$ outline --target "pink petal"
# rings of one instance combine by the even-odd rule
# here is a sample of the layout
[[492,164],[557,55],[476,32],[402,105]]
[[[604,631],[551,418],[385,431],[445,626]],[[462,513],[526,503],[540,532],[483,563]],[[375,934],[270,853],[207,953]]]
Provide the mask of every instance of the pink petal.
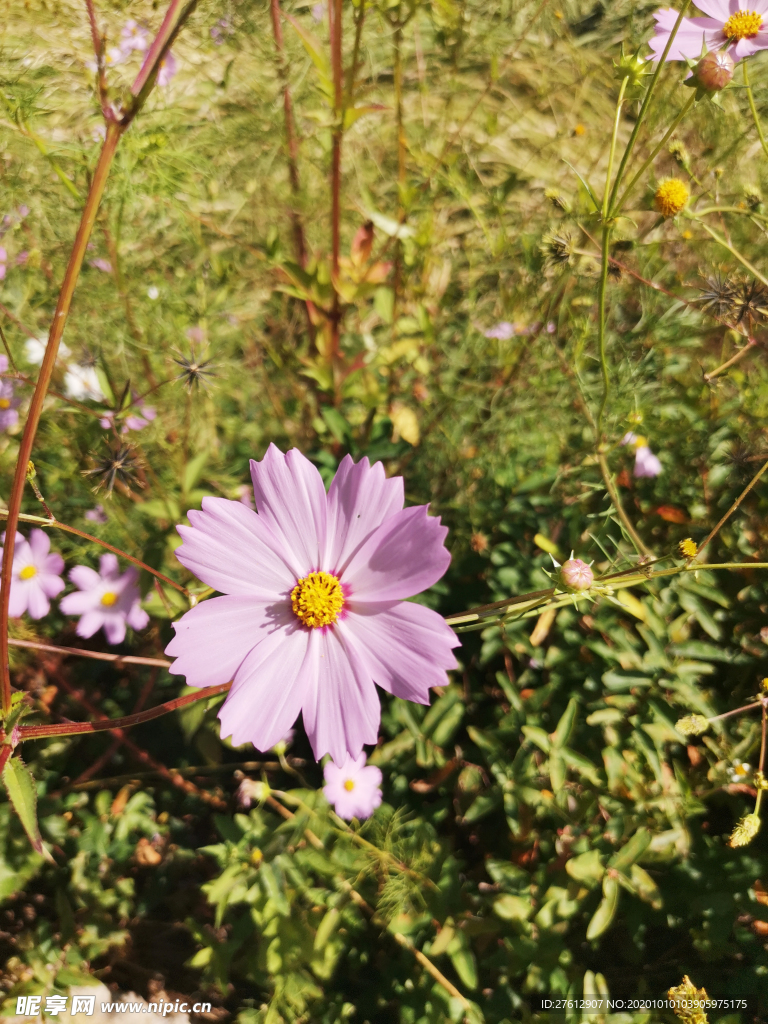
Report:
[[[717,49],[725,43],[721,22],[708,18],[684,18],[677,33],[667,56],[667,60],[682,60],[686,57],[697,59],[701,54],[703,40],[707,49]],[[678,15],[677,10],[665,9],[654,13],[657,23],[655,36],[648,43],[654,52],[654,59],[660,59]]]
[[101,585],[101,579],[98,573],[90,567],[84,566],[74,566],[69,573],[69,579],[82,591],[87,591],[95,589]]
[[30,586],[30,581],[15,579],[12,580],[10,597],[9,602],[9,616],[13,618],[18,618],[27,611]]
[[319,649],[316,673],[307,692],[302,708],[304,726],[317,760],[328,752],[337,764],[343,763],[348,756],[357,757],[361,753],[363,744],[376,744],[380,717],[380,703],[373,680],[364,662],[353,645],[346,643],[340,629],[312,629],[312,644]]
[[137,600],[132,606],[126,617],[126,623],[135,630],[140,630],[145,628],[149,622],[149,614],[142,608]]
[[381,602],[403,599],[419,593],[439,580],[450,565],[451,557],[443,543],[449,530],[441,524],[440,518],[427,516],[427,506],[418,506],[402,510],[384,521],[355,553],[343,575],[343,583],[349,587],[350,597],[353,601]]
[[168,672],[186,676],[187,685],[201,687],[220,684],[232,680],[247,654],[276,628],[293,624],[295,620],[289,606],[284,605],[279,609],[254,597],[224,596],[205,601],[183,615],[173,626],[176,634],[167,647],[165,653],[176,659]]
[[289,627],[276,630],[270,634],[250,652],[236,672],[234,684],[219,714],[222,739],[230,735],[235,746],[250,742],[259,750],[267,751],[282,739],[297,719],[308,689],[312,685],[317,672],[316,660],[317,644],[310,643],[312,630]]
[[372,531],[386,519],[402,509],[404,500],[402,477],[386,478],[383,466],[380,462],[370,466],[367,457],[356,464],[348,454],[342,461],[330,486],[327,502],[328,514],[328,539],[323,568],[338,575],[342,573],[350,558]]
[[122,643],[125,638],[126,632],[126,624],[124,615],[109,614],[104,616],[104,629],[108,642],[112,645],[116,645]]
[[28,593],[28,612],[31,618],[35,620],[42,618],[47,615],[50,609],[50,603],[43,590],[40,586],[37,578],[33,578],[30,582]]
[[338,625],[339,631],[348,636],[377,684],[395,696],[423,704],[430,703],[429,688],[447,685],[446,670],[456,668],[457,663],[451,649],[460,645],[460,641],[441,616],[432,610],[413,602],[401,602],[394,606],[359,605],[351,601],[348,606],[349,613]]
[[290,591],[300,574],[297,568],[288,568],[294,559],[281,538],[272,534],[266,521],[240,502],[221,498],[207,497],[202,500],[203,512],[190,511],[188,515],[192,527],[181,526],[177,528],[184,542],[175,552],[179,561],[204,582],[223,593],[257,597],[263,600],[274,600]]
[[731,50],[731,55],[736,59],[740,59],[748,57],[763,49],[768,48],[768,41],[766,41],[766,35],[763,33],[751,38],[740,39]]
[[28,542],[33,554],[33,561],[36,567],[40,568],[50,549],[50,538],[47,533],[40,529],[32,529],[30,535]]
[[[92,609],[87,611],[79,620],[76,630],[77,635],[83,638],[88,638],[94,635],[104,623],[105,618],[104,613],[100,610]],[[63,602],[60,605],[62,608]]]
[[[749,0],[748,9],[760,14],[764,14],[768,13],[768,0]],[[738,10],[740,6],[737,0],[731,0],[732,8],[732,12]]]
[[[705,14],[723,23],[726,23],[732,12],[733,0],[701,0],[701,2],[696,1],[695,6]],[[750,0],[750,7],[754,10],[754,5],[755,0]],[[733,9],[738,10],[738,0]]]
[[65,596],[60,602],[59,607],[62,612],[67,615],[81,615],[90,611],[95,610],[101,607],[100,598],[100,594],[93,591],[76,591]]
[[48,598],[52,598],[58,595],[65,587],[65,581],[58,575],[41,572],[37,578],[39,585],[43,592]]
[[272,443],[261,462],[251,460],[250,464],[257,510],[260,517],[266,522],[274,536],[281,539],[291,556],[289,563],[297,577],[322,568],[321,559],[325,551],[327,500],[322,480],[316,467],[295,448],[284,454]]
[[64,561],[61,555],[55,552],[45,557],[45,558],[39,566],[40,572],[47,575],[59,576],[64,570]]
[[104,554],[100,558],[100,574],[103,580],[117,577],[119,574],[119,565],[117,556],[113,553],[109,552]]

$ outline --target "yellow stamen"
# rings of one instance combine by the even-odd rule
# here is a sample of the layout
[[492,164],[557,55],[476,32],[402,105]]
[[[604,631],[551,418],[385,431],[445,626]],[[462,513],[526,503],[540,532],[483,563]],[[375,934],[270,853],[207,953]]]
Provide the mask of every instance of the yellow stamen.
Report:
[[354,790],[355,784],[352,779],[347,779],[344,783],[345,790],[350,791]]
[[673,217],[681,211],[686,205],[690,196],[690,191],[684,182],[676,178],[670,178],[660,183],[655,193],[654,200],[656,208],[665,218]]
[[101,599],[101,603],[103,606],[110,607],[116,603],[118,599],[118,595],[113,592],[105,592]]
[[344,597],[340,581],[330,573],[320,571],[309,573],[306,577],[300,578],[291,593],[292,610],[302,623],[311,628],[316,628],[331,625],[336,621],[344,603]]
[[32,579],[37,573],[37,568],[33,565],[28,565],[21,570],[19,574],[19,578],[25,580]]
[[4,410],[9,409],[11,404],[9,399],[5,398],[0,398],[0,409]]
[[751,11],[739,10],[728,18],[723,27],[723,33],[727,39],[738,40],[755,37],[761,29],[763,18],[761,14]]
[[695,542],[691,538],[687,538],[679,542],[678,547],[681,555],[687,558],[691,558],[696,556],[698,552],[698,548]]

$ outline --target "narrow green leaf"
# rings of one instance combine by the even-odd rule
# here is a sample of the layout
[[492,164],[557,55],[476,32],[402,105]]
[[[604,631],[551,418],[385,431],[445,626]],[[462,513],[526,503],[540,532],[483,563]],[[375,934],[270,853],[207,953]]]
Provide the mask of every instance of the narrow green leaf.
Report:
[[588,926],[586,936],[588,941],[599,937],[610,927],[618,907],[619,891],[618,881],[614,877],[606,876],[603,881],[603,897]]
[[46,859],[52,862],[52,858],[43,844],[37,820],[37,795],[35,781],[31,773],[19,756],[9,758],[3,771],[2,778],[10,800],[36,852],[43,855]]
[[572,697],[569,702],[565,711],[559,721],[552,737],[552,743],[555,748],[561,748],[567,744],[574,726],[578,709],[578,698]]

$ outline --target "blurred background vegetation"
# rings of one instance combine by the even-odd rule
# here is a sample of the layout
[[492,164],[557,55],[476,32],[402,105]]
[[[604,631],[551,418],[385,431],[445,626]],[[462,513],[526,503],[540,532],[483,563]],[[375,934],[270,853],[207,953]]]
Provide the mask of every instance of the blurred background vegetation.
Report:
[[[330,173],[333,119],[326,7],[285,0],[280,56],[266,2],[205,2],[172,47],[177,67],[121,141],[64,338],[65,343],[34,451],[38,487],[59,519],[130,552],[184,585],[195,583],[175,560],[176,526],[206,493],[247,499],[248,463],[270,444],[300,447],[329,479],[347,451],[404,475],[408,502],[427,503],[450,527],[451,570],[423,599],[445,614],[550,585],[545,572],[573,551],[604,573],[634,557],[600,475],[591,423],[602,393],[595,338],[599,222],[581,178],[601,190],[618,87],[612,60],[648,42],[655,3],[626,0],[360,0],[343,3],[348,105],[342,151],[340,271],[332,304]],[[323,778],[300,727],[286,755],[234,748],[219,739],[216,697],[128,732],[25,743],[23,755],[38,781],[40,826],[55,863],[34,854],[7,803],[0,804],[0,988],[9,1016],[20,993],[57,993],[93,978],[142,996],[203,994],[214,1006],[204,1020],[250,1023],[528,1021],[531,995],[661,995],[687,973],[712,996],[750,996],[761,1012],[712,1012],[709,1020],[745,1024],[768,1015],[768,876],[765,833],[741,850],[726,845],[735,823],[753,807],[761,722],[755,713],[718,722],[703,738],[683,737],[674,724],[684,713],[719,714],[748,702],[768,671],[766,576],[747,563],[768,560],[765,484],[758,484],[708,548],[708,560],[747,562],[737,573],[702,571],[462,635],[461,668],[428,710],[383,695],[382,735],[370,759],[384,771],[384,803],[369,822],[342,830],[318,790]],[[708,221],[758,268],[764,263],[768,166],[737,83],[718,106],[698,103],[640,182],[614,232],[609,287],[607,457],[628,514],[653,553],[670,556],[686,536],[701,542],[767,457],[768,389],[763,344],[768,292],[693,219],[660,221],[652,191],[666,174],[683,178],[699,206],[733,207]],[[35,380],[30,339],[45,337],[102,137],[86,6],[73,0],[4,4],[0,137],[6,274],[0,285],[2,326],[18,372]],[[14,648],[13,683],[34,699],[39,722],[126,714],[187,692],[165,670]],[[187,601],[144,575],[141,583],[152,624],[117,651],[158,659]],[[688,97],[682,63],[667,68],[640,149],[644,156]],[[56,609],[43,620],[14,622],[16,638],[108,651],[101,633],[85,646]],[[156,30],[160,4],[104,0],[96,13],[112,47],[129,18]],[[662,461],[660,476],[636,480],[623,436],[633,423]],[[67,564],[95,564],[100,549],[66,533],[50,533]],[[0,435],[1,493],[7,502],[20,435],[17,427]],[[158,413],[141,431],[118,432],[132,397]],[[283,115],[286,83],[294,110],[297,175],[292,182]],[[243,777],[266,780],[275,792],[246,808],[237,796]],[[138,52],[107,71],[114,99],[139,67]],[[759,54],[750,65],[759,110],[766,107],[767,61]],[[98,391],[76,392],[64,375],[87,366]],[[663,1013],[613,1015],[615,1024],[667,1019]],[[633,100],[619,126],[623,144],[638,109]],[[23,511],[41,512],[31,491]],[[99,423],[113,409],[118,430]]]

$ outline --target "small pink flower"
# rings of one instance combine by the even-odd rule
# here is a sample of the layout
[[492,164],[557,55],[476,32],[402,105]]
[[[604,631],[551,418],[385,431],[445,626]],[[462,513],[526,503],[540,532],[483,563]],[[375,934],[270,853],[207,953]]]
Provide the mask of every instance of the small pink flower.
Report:
[[[696,6],[709,16],[701,18],[683,18],[667,57],[667,61],[681,61],[687,57],[696,61],[701,55],[702,43],[708,51],[716,51],[726,47],[734,60],[740,60],[768,47],[768,0],[703,0],[700,4],[697,0]],[[656,34],[649,42],[653,51],[652,60],[660,60],[678,16],[679,12],[671,7],[655,11]]]
[[242,780],[236,792],[236,801],[241,808],[248,809],[254,801],[259,802],[269,793],[269,786],[262,782],[247,777]]
[[8,258],[6,249],[0,245],[0,280],[3,280],[5,278],[7,270],[7,258]]
[[489,339],[508,340],[515,336],[518,332],[518,328],[516,324],[505,321],[501,321],[493,327],[484,332],[484,336]]
[[194,343],[202,343],[205,338],[205,333],[202,327],[198,326],[194,326],[187,329],[185,332],[187,338]]
[[588,590],[594,581],[594,575],[590,566],[581,559],[570,558],[562,566],[560,572],[560,578],[563,584],[572,590],[580,592]]
[[[50,599],[59,594],[66,584],[61,577],[64,567],[64,561],[58,553],[50,553],[50,537],[41,529],[32,529],[28,542],[21,533],[17,533],[13,561],[9,613],[11,617],[19,617],[26,612],[35,620],[44,617],[50,610]],[[0,539],[5,542],[5,532]]]
[[112,273],[113,269],[111,263],[107,260],[100,258],[89,260],[89,265],[105,273]]
[[88,520],[99,524],[103,524],[107,522],[107,516],[102,505],[100,504],[89,510],[84,513],[84,517]]
[[[6,430],[18,424],[18,413],[17,409],[21,402],[21,398],[15,395],[15,382],[7,378],[0,378],[0,430]],[[7,373],[9,364],[6,354],[0,354],[0,373]]]
[[29,256],[28,251],[24,250],[17,254],[15,261],[16,266],[22,266],[26,264],[28,260]]
[[366,756],[364,752],[354,760],[348,756],[340,766],[329,761],[325,766],[324,771],[325,785],[322,790],[329,803],[333,805],[338,816],[347,820],[368,818],[382,802],[382,773],[377,766],[365,766]]
[[133,19],[131,19],[126,22],[121,32],[121,42],[120,47],[123,53],[127,56],[133,51],[144,52],[148,49],[149,43],[149,38],[147,30]]
[[[137,412],[125,418],[120,427],[120,434],[124,435],[131,431],[140,431],[156,418],[157,413],[154,407],[142,405],[137,407]],[[100,419],[100,425],[105,429],[110,429],[114,426],[116,414],[112,409],[103,415]]]
[[446,670],[457,666],[451,649],[460,642],[437,612],[405,600],[435,583],[445,573],[451,558],[444,546],[447,529],[422,506],[403,509],[403,479],[385,477],[382,465],[344,458],[327,494],[316,466],[295,449],[284,455],[272,444],[261,462],[250,462],[258,513],[238,501],[214,497],[202,498],[202,511],[189,511],[190,526],[177,527],[184,543],[175,551],[180,562],[201,580],[225,595],[201,602],[173,624],[177,634],[166,649],[176,659],[170,672],[185,675],[189,686],[204,687],[235,680],[219,715],[223,735],[266,751],[282,739],[301,713],[316,758],[328,752],[338,764],[377,740],[381,710],[375,684],[403,699],[429,704],[429,688],[447,683]]
[[125,637],[127,624],[137,630],[144,628],[149,622],[149,616],[140,606],[140,594],[138,586],[138,570],[132,566],[121,575],[116,555],[108,553],[101,556],[99,572],[85,566],[76,566],[69,572],[69,579],[78,587],[78,591],[66,595],[60,602],[60,609],[64,614],[81,616],[77,626],[77,633],[80,637],[90,638],[103,626],[109,644],[121,644]]
[[658,476],[662,471],[662,464],[658,458],[647,445],[639,445],[636,449],[635,465],[633,471],[634,476],[638,478],[650,478]]
[[156,83],[160,88],[168,85],[176,73],[177,69],[177,63],[175,58],[169,50],[161,62],[157,76]]

